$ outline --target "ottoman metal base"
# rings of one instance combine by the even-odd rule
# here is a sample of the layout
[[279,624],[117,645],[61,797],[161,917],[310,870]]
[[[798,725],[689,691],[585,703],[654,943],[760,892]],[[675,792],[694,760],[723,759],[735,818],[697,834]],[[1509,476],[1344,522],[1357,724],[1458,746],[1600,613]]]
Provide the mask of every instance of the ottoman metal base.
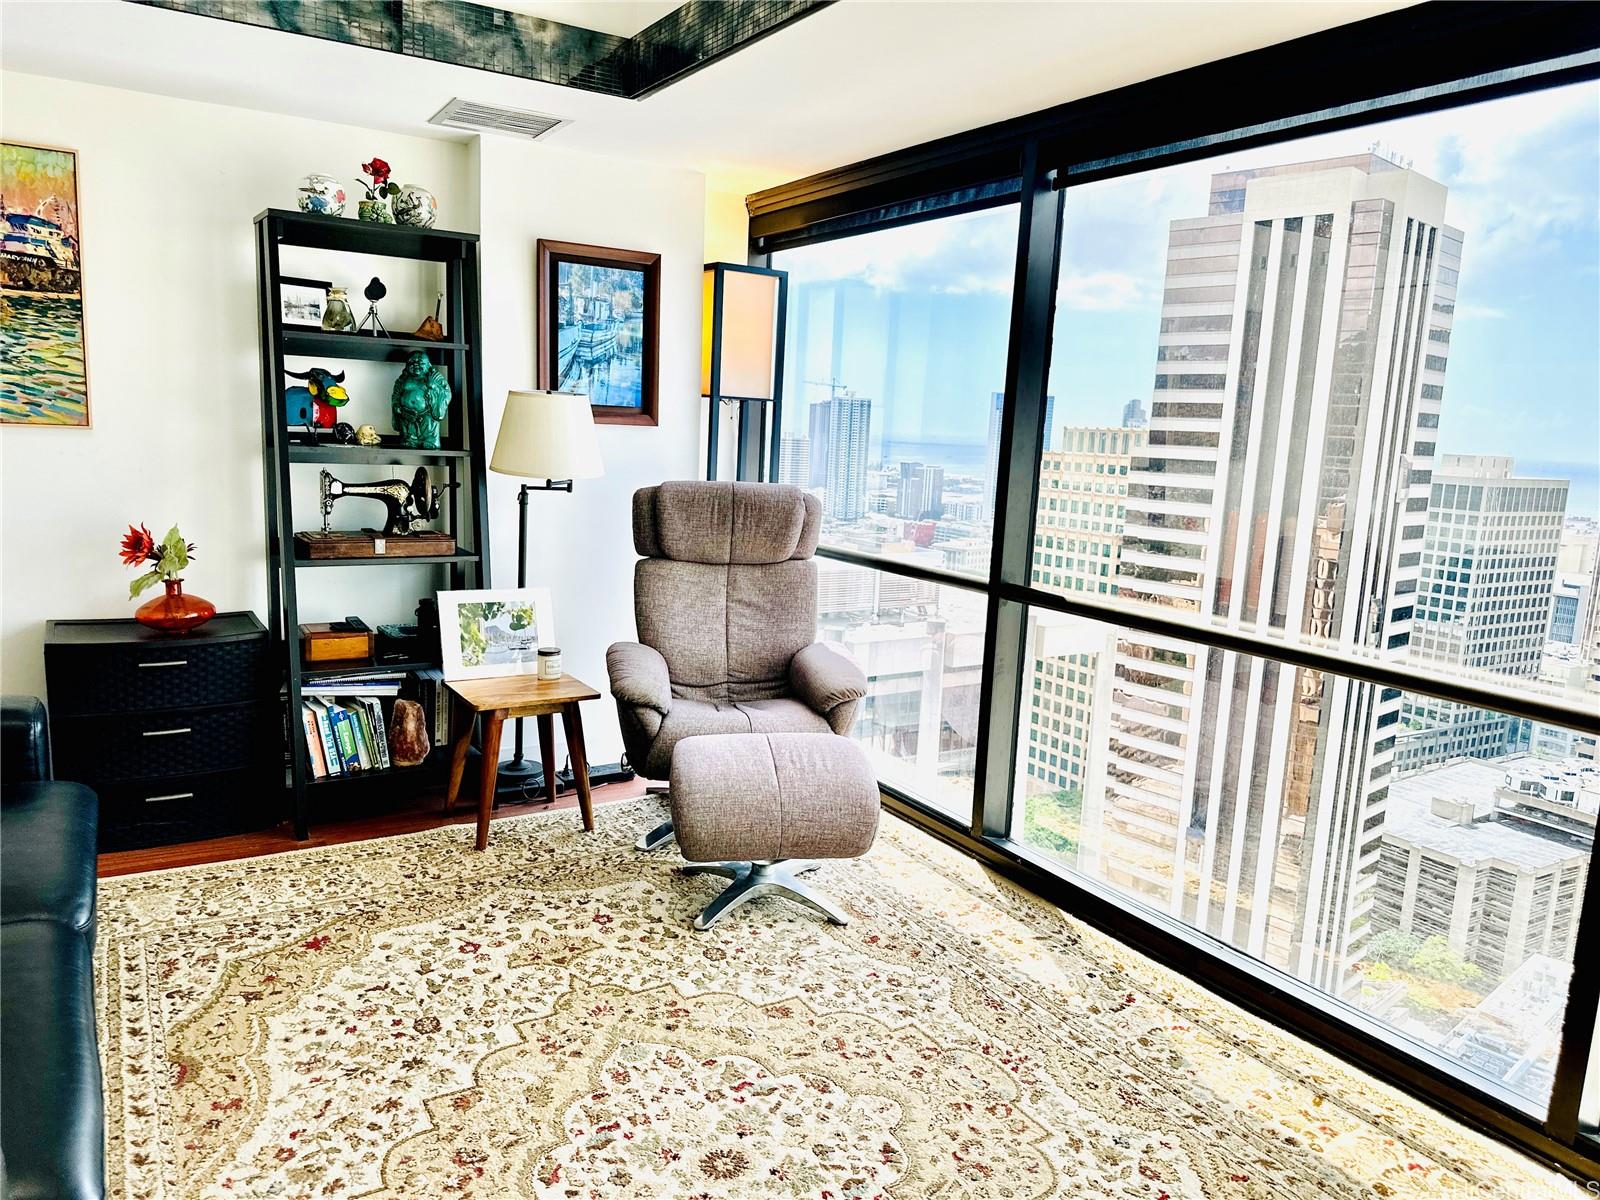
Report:
[[683,870],[689,874],[714,874],[730,879],[731,884],[696,917],[693,924],[697,930],[706,930],[730,912],[751,900],[764,895],[776,895],[808,907],[838,926],[848,925],[850,919],[832,899],[803,882],[798,875],[817,869],[818,863],[798,860],[685,864]]

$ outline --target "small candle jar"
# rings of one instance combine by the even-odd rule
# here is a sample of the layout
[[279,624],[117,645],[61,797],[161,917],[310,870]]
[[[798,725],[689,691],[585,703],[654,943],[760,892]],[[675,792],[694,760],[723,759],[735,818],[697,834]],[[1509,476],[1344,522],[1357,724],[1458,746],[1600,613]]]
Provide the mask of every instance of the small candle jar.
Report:
[[561,651],[558,647],[540,647],[537,652],[538,664],[538,677],[542,680],[551,681],[560,679],[563,673]]

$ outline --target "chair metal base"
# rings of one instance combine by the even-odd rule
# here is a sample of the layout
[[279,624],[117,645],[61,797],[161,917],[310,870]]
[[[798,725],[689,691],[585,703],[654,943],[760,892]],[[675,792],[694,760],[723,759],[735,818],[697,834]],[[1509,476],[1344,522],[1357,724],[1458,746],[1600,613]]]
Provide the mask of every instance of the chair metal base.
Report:
[[650,852],[674,837],[674,829],[673,824],[669,819],[641,836],[635,843],[636,850],[643,852]]
[[767,895],[776,895],[808,907],[838,926],[848,925],[850,919],[833,900],[797,878],[803,873],[815,870],[819,864],[815,862],[789,860],[780,862],[761,861],[753,862],[687,863],[683,869],[687,874],[714,874],[730,879],[731,884],[694,919],[694,929],[707,930],[726,915],[750,900]]

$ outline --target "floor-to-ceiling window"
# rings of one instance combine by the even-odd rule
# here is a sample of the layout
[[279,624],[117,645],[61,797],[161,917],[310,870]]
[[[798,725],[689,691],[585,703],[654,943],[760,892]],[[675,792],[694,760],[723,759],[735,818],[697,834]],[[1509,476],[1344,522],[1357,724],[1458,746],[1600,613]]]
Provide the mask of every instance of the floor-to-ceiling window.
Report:
[[[1019,187],[987,145],[970,186],[941,164],[941,194],[885,205],[880,223],[840,202],[834,224],[779,223],[764,249],[792,283],[778,478],[812,489],[824,504],[821,636],[855,657],[872,683],[854,736],[875,755],[886,788],[972,832],[975,847],[1056,875],[1073,895],[1184,956],[1204,956],[1281,1018],[1348,1032],[1410,1083],[1506,1130],[1594,1155],[1595,1083],[1580,1114],[1600,965],[1590,866],[1600,801],[1600,71],[1588,43],[1574,59],[1404,95],[1349,113],[1251,128],[1236,119],[1205,146],[1161,143],[1157,103],[1032,124],[1016,133]],[[1108,146],[1101,126],[1126,120],[1146,140]],[[1092,162],[1072,156],[1076,136],[1098,137]],[[862,189],[879,203],[884,167],[875,163]]]

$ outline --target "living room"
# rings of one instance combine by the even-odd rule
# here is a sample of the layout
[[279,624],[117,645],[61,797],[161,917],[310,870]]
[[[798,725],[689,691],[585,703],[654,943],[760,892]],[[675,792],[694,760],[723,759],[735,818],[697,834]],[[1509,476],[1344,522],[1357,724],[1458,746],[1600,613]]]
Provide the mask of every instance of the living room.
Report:
[[1600,23],[1588,4],[622,0],[267,4],[237,0],[0,3],[0,496],[4,815],[0,828],[0,1135],[6,1196],[890,1197],[1588,1195],[1600,1169],[1600,886],[1589,878],[1600,791]]

